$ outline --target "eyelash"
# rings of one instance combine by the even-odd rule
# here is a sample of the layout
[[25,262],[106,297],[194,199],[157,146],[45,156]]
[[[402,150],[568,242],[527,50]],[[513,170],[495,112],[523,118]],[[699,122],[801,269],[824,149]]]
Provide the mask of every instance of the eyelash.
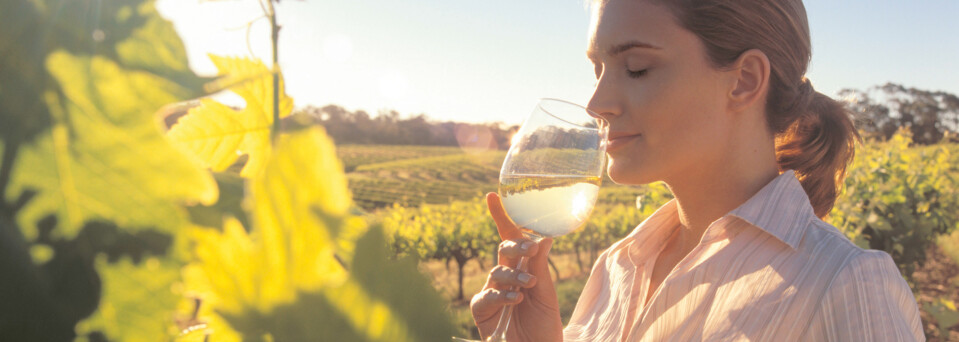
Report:
[[644,69],[637,71],[633,71],[627,70],[628,76],[631,78],[639,78],[646,75],[648,73],[648,69]]

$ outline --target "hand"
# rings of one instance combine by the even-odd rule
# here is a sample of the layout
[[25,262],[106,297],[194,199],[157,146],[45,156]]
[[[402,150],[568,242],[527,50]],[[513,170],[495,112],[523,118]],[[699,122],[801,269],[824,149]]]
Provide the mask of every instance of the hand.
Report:
[[[538,244],[524,237],[520,231],[506,214],[499,197],[496,193],[489,193],[486,198],[489,210],[503,242],[498,247],[498,265],[491,270],[484,288],[472,298],[470,305],[473,317],[482,337],[486,339],[495,330],[503,308],[508,304],[515,304],[507,336],[508,341],[562,341],[562,325],[555,288],[549,273],[547,256],[552,244],[552,239],[543,239]],[[523,255],[529,257],[527,273],[514,268]]]

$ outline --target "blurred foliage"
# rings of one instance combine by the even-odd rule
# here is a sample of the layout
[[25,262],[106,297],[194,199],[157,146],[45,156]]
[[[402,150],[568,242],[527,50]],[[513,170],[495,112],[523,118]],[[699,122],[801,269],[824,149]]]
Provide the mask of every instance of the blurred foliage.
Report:
[[[242,110],[235,110],[211,99],[202,99],[198,107],[193,108],[169,130],[168,136],[179,146],[189,153],[197,157],[204,165],[215,171],[223,171],[235,163],[242,153],[249,157],[240,174],[247,177],[254,175],[261,170],[270,153],[271,129],[273,125],[273,92],[272,73],[262,62],[241,58],[234,58],[209,55],[219,72],[221,78],[218,82],[223,85],[231,85],[230,90],[243,98],[247,105]],[[281,81],[279,89],[280,101],[280,118],[288,116],[293,109],[293,100],[286,95]]]
[[283,138],[261,175],[252,180],[249,197],[253,227],[249,233],[236,220],[228,219],[222,232],[202,228],[194,229],[196,261],[186,268],[186,291],[204,300],[199,318],[210,317],[210,331],[214,339],[228,339],[238,336],[251,340],[268,339],[297,341],[314,339],[320,336],[339,341],[431,341],[448,339],[453,332],[439,297],[417,271],[412,260],[389,261],[384,239],[378,227],[367,229],[364,221],[350,210],[350,199],[341,165],[336,158],[332,143],[320,129],[310,129]]
[[[51,212],[56,213],[60,226],[53,234],[74,236],[86,220],[99,218],[114,221],[126,226],[149,226],[169,230],[184,218],[176,203],[180,201],[214,202],[217,195],[212,178],[189,162],[170,146],[158,131],[154,114],[164,105],[200,95],[202,81],[188,70],[183,47],[170,24],[158,16],[151,2],[130,0],[94,4],[87,1],[56,2],[32,1],[7,1],[0,5],[0,12],[17,19],[0,21],[0,48],[4,57],[4,68],[0,68],[0,118],[5,123],[0,129],[0,138],[4,143],[3,176],[0,185],[5,201],[23,204],[17,208],[17,220],[28,240],[36,237],[35,223]],[[106,187],[119,191],[102,191]],[[149,44],[149,49],[138,48]]]
[[[247,108],[235,110],[205,99],[176,124],[169,139],[162,134],[160,120],[168,105],[204,95],[205,80],[190,72],[183,47],[171,24],[160,17],[149,0],[73,1],[0,1],[0,146],[0,271],[6,280],[0,283],[0,338],[21,341],[141,341],[174,340],[239,339],[389,341],[448,340],[452,331],[440,300],[410,260],[390,261],[380,227],[370,227],[354,212],[346,181],[332,145],[322,130],[316,129],[281,136],[278,150],[271,147],[272,99],[272,70],[255,60],[211,56],[222,75],[206,89],[231,89],[246,100]],[[292,110],[292,100],[283,95],[280,108],[286,114]],[[227,166],[242,166],[245,179]]]
[[189,70],[182,44],[171,25],[157,14],[151,1],[0,1],[0,114],[3,154],[0,163],[0,230],[4,238],[0,256],[0,270],[8,280],[0,287],[0,302],[6,303],[0,314],[0,336],[14,340],[69,340],[78,334],[87,339],[151,340],[168,332],[176,298],[170,295],[169,274],[176,275],[183,258],[176,251],[178,228],[188,221],[180,203],[213,203],[218,195],[213,178],[169,145],[158,129],[155,113],[166,104],[201,95],[203,80]]
[[[959,222],[950,234],[944,234],[938,237],[937,244],[946,256],[950,258],[954,264],[959,265]],[[959,277],[956,280],[956,285],[959,286]]]
[[[925,264],[930,249],[937,246],[951,261],[938,260],[939,265],[959,265],[959,191],[959,145],[942,143],[924,146],[911,146],[913,130],[902,129],[885,141],[873,141],[857,151],[856,159],[849,169],[844,190],[827,220],[839,228],[855,243],[861,247],[882,250],[890,254],[909,284],[920,298],[929,298],[920,302],[922,310],[938,324],[939,335],[949,339],[949,329],[957,324],[959,313],[955,306],[955,289],[959,289],[958,279],[935,279],[941,283],[919,283],[914,272]],[[927,335],[935,332],[927,327]],[[925,280],[933,274],[924,274]]]
[[855,243],[861,247],[886,251],[893,257],[905,277],[909,280],[917,264],[921,265],[928,249],[938,236],[951,232],[959,222],[959,170],[954,155],[957,151],[954,145],[942,144],[910,149],[910,131],[902,130],[885,142],[877,142],[859,150],[854,163],[850,166],[845,184],[845,188],[827,220],[840,229]]
[[939,298],[939,300],[932,305],[928,310],[930,314],[938,323],[938,325],[940,336],[950,336],[949,328],[959,324],[959,309],[954,301],[944,298]]

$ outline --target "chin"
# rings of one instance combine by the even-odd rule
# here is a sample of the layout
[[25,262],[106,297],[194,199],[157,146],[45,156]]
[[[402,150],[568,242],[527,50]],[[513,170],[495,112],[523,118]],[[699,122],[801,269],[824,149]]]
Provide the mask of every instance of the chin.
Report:
[[651,183],[657,180],[650,178],[649,173],[644,171],[642,167],[638,165],[631,165],[620,163],[610,160],[607,169],[607,173],[609,177],[614,183],[624,185],[639,185]]

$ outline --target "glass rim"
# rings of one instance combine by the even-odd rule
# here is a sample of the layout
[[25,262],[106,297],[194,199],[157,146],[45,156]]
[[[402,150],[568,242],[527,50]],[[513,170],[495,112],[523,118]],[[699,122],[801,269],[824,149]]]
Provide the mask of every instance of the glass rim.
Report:
[[538,100],[537,108],[539,108],[546,114],[556,119],[569,124],[585,129],[601,130],[603,126],[595,127],[588,127],[581,124],[571,122],[550,112],[550,111],[543,107],[543,102],[547,101],[551,101],[563,103],[577,107],[583,109],[589,116],[599,120],[606,121],[604,119],[594,112],[583,106],[579,104],[569,101],[561,99],[545,97]]

